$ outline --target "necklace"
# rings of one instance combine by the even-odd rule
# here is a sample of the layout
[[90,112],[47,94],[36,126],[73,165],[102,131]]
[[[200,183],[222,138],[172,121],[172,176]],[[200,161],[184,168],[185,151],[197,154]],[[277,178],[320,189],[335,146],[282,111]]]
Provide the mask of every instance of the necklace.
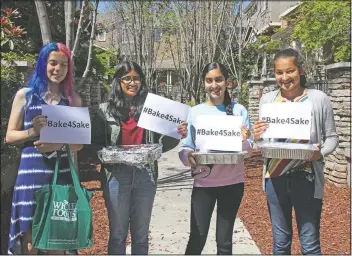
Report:
[[135,114],[136,109],[137,108],[133,105],[130,106],[129,115],[130,117],[133,116],[134,112]]
[[42,96],[43,100],[49,104],[55,103],[53,104],[55,104],[59,103],[62,97],[62,94],[60,93],[55,93],[47,91],[48,92],[45,92]]

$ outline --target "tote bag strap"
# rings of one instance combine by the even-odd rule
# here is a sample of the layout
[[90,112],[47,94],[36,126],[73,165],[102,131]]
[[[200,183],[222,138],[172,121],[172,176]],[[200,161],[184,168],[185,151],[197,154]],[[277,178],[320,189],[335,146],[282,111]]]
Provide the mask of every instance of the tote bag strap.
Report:
[[56,163],[55,165],[54,174],[52,182],[52,185],[56,185],[57,184],[57,180],[59,171],[59,166],[61,158],[61,156],[62,152],[60,151],[58,152],[57,153]]
[[70,173],[71,171],[71,176],[73,181],[75,192],[79,199],[80,198],[84,198],[85,196],[80,184],[78,176],[76,172],[75,166],[74,166],[71,154],[70,149],[68,144],[65,145],[65,146],[69,163]]
[[[70,153],[69,145],[66,144],[65,147],[69,164],[69,166],[73,183],[75,191],[76,194],[78,198],[82,198],[85,196],[83,191],[81,188],[78,176],[72,160],[71,151]],[[55,166],[54,175],[52,182],[52,185],[56,185],[59,172],[59,165],[61,160],[62,152],[63,151],[59,151],[57,154],[56,162]]]

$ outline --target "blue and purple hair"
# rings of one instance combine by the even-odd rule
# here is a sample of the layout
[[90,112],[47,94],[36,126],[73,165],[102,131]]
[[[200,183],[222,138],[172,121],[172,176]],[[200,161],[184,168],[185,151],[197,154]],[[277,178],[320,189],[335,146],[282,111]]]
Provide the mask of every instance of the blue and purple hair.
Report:
[[61,87],[63,95],[68,99],[70,107],[73,105],[73,99],[72,99],[74,91],[73,88],[73,64],[71,55],[71,51],[64,45],[60,43],[49,43],[42,48],[39,54],[35,70],[31,76],[26,86],[26,87],[31,89],[26,93],[26,99],[28,106],[31,100],[29,99],[33,96],[40,98],[43,93],[47,92],[47,86],[48,82],[47,73],[47,61],[49,56],[51,52],[56,51],[60,51],[64,53],[68,58],[68,70],[67,74],[65,78],[61,83]]

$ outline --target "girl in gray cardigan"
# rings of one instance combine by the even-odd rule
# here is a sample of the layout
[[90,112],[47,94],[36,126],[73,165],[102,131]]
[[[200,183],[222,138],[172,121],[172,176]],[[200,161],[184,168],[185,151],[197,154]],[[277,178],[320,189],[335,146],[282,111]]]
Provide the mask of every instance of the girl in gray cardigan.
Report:
[[[286,49],[277,53],[275,57],[275,71],[276,81],[280,89],[266,94],[260,99],[259,110],[264,103],[281,102],[309,102],[313,105],[312,114],[312,126],[310,140],[299,142],[314,144],[320,148],[308,161],[284,159],[264,159],[263,178],[263,186],[267,199],[273,234],[273,254],[291,254],[292,234],[292,207],[295,212],[302,254],[321,254],[320,239],[319,231],[324,187],[324,157],[332,153],[338,145],[338,138],[335,127],[333,109],[330,100],[326,94],[318,90],[305,88],[306,79],[303,73],[301,54],[292,49]],[[269,125],[264,121],[260,120],[255,123],[253,132],[256,141],[260,140],[260,135],[264,133]],[[282,139],[288,143],[290,139]]]

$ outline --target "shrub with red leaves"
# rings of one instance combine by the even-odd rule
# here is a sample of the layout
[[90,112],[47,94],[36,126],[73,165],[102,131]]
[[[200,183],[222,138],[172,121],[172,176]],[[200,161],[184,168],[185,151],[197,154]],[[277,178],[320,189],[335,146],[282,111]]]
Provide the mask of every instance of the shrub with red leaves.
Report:
[[26,33],[23,28],[20,27],[22,26],[16,26],[12,20],[15,19],[21,18],[21,16],[18,10],[19,9],[12,10],[11,8],[7,8],[6,11],[2,11],[5,15],[1,17],[1,46],[3,46],[9,42],[10,48],[12,51],[14,47],[14,41],[19,38],[20,38]]

